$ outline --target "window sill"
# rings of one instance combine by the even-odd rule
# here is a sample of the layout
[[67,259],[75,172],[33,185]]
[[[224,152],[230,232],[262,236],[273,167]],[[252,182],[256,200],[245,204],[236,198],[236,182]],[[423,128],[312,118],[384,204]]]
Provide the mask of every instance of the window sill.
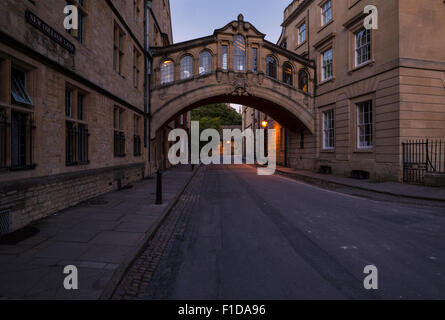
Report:
[[334,22],[334,19],[331,19],[327,24],[320,26],[317,32],[318,33],[319,33],[323,30],[327,28],[329,26]]
[[17,171],[22,171],[33,170],[38,166],[35,164],[30,165],[21,167],[9,167],[9,170],[14,172]]
[[348,73],[349,75],[355,72],[356,71],[360,70],[366,67],[372,67],[375,63],[375,61],[374,60],[370,60],[358,66],[356,66],[348,71]]
[[306,44],[307,44],[307,40],[303,41],[302,43],[298,44],[296,48],[294,49],[296,50],[300,49],[302,47]]
[[85,161],[87,162],[79,162],[66,164],[66,167],[70,167],[81,166],[89,165],[90,163],[90,161]]
[[320,151],[323,153],[325,153],[330,154],[335,153],[335,148],[328,148],[330,149],[326,148],[326,149],[324,148]]
[[125,155],[114,155],[115,158],[125,158],[126,157],[126,153]]
[[328,83],[335,82],[335,77],[332,77],[332,78],[319,82],[318,85],[320,86],[324,85]]
[[374,153],[374,147],[360,147],[362,148],[357,147],[354,152],[355,153],[363,153],[365,154]]

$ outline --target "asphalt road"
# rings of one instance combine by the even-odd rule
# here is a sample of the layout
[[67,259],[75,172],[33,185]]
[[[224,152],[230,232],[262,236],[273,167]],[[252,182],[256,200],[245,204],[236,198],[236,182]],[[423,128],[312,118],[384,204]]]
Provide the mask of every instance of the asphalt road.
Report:
[[[281,176],[257,176],[254,168],[247,166],[220,166],[201,167],[194,187],[180,201],[193,201],[188,210],[184,210],[172,236],[166,247],[145,295],[146,299],[260,299],[445,299],[445,207],[436,204],[422,203],[402,203],[395,200],[348,194],[339,190],[326,190]],[[364,269],[366,265],[375,265],[378,269],[378,290],[365,290],[363,283],[365,278]]]

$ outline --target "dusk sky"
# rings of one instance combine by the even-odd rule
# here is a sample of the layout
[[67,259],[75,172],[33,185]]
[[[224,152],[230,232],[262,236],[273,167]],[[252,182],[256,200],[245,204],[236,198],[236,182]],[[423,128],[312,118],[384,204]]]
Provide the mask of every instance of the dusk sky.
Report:
[[236,19],[239,13],[243,14],[246,20],[253,24],[259,31],[266,34],[266,39],[276,44],[281,32],[280,26],[283,21],[283,12],[287,5],[291,3],[291,0],[275,0],[271,1],[261,0],[227,0],[223,1],[211,0],[170,0],[171,5],[174,43],[176,43],[213,34],[214,30],[224,26],[229,22]]

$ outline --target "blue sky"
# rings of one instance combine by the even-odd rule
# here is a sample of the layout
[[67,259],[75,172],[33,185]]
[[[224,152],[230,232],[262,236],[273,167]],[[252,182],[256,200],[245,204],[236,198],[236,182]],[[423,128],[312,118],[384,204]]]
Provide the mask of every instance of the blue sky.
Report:
[[215,29],[221,28],[231,21],[236,19],[239,13],[243,14],[246,20],[253,24],[259,31],[266,34],[266,39],[272,42],[276,43],[281,33],[281,24],[283,20],[283,12],[286,6],[291,3],[291,0],[274,0],[270,1],[262,0],[170,0],[172,14],[173,34],[174,42],[176,43],[200,37],[211,35]]

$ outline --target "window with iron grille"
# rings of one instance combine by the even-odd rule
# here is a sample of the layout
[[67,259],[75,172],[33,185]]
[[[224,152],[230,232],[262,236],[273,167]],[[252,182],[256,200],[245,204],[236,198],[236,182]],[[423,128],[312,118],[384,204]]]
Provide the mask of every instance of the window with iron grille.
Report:
[[66,124],[66,165],[69,166],[80,165],[89,163],[88,154],[88,139],[89,135],[87,126],[77,123],[67,121]]
[[10,129],[11,144],[10,149],[10,169],[15,170],[34,168],[33,159],[33,133],[35,128],[30,115],[26,113],[11,111],[11,121],[9,125]]
[[77,89],[73,87],[65,89],[66,119],[66,165],[69,166],[82,165],[89,164],[88,145],[89,135],[87,123],[85,121],[85,106],[86,96]]
[[142,145],[141,141],[142,141],[140,134],[140,127],[141,117],[136,115],[135,114],[134,121],[134,137],[133,141],[134,149],[134,156],[137,157],[141,156],[142,154]]
[[114,156],[117,157],[124,157],[126,156],[125,151],[125,136],[123,132],[115,131],[114,134]]
[[124,110],[118,107],[115,107],[114,110],[114,156],[117,157],[125,157],[126,155],[125,140],[125,136],[123,124],[124,118]]

